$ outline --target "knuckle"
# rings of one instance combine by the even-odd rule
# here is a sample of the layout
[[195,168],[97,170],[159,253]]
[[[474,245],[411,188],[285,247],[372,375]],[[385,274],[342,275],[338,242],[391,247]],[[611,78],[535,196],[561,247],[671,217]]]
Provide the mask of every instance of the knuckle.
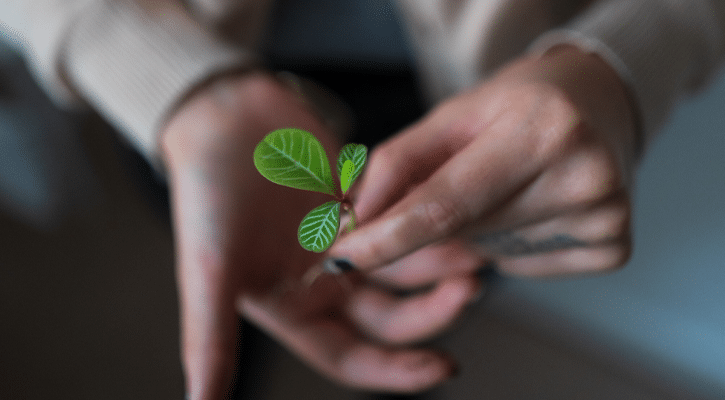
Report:
[[368,164],[368,168],[384,168],[390,165],[396,158],[394,153],[394,149],[390,145],[386,143],[381,145],[377,148],[371,152]]
[[625,180],[615,155],[589,120],[566,95],[549,89],[546,94],[546,110],[542,116],[542,123],[535,156],[545,164],[561,173],[561,188],[568,205],[583,205],[604,200],[622,187]]
[[582,236],[591,243],[602,243],[628,236],[630,232],[631,218],[631,209],[626,192],[622,191],[619,195],[590,211],[586,211],[586,217],[582,222],[584,231]]
[[544,100],[538,100],[545,103],[544,109],[539,116],[539,132],[538,151],[542,159],[551,161],[579,146],[583,139],[592,133],[589,125],[577,108],[565,95],[551,88],[544,88],[539,90],[538,97]]
[[613,272],[619,270],[625,266],[630,259],[632,254],[632,247],[631,242],[628,237],[626,238],[622,238],[613,243],[603,252],[599,258],[599,262],[595,266],[594,270],[602,272]]
[[240,79],[231,77],[222,79],[212,84],[210,88],[213,92],[219,104],[224,106],[233,107],[237,106],[242,99],[234,94],[238,92],[255,99],[254,104],[261,105],[269,103],[275,100],[284,93],[283,86],[273,77],[263,73],[252,73]]
[[430,231],[435,236],[445,236],[454,232],[457,228],[461,226],[466,219],[466,214],[462,201],[459,201],[457,196],[447,196],[420,203],[414,210],[414,214],[417,218],[421,229]]
[[600,202],[612,196],[622,188],[623,181],[614,157],[604,149],[591,149],[582,151],[573,157],[571,170],[565,181],[565,186],[564,190],[570,203],[574,205],[586,205]]
[[609,237],[620,238],[629,236],[631,223],[631,210],[627,202],[622,204],[618,204],[613,207],[608,218],[607,232]]

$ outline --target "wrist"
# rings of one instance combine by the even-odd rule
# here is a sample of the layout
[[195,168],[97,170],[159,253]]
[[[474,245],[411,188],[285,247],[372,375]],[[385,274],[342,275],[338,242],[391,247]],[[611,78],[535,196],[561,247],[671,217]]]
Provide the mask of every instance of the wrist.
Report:
[[[242,129],[244,125],[251,125],[252,120],[260,120],[269,112],[264,110],[271,102],[271,92],[283,90],[271,74],[260,71],[243,73],[227,74],[210,79],[192,91],[176,108],[160,133],[161,153],[164,162],[169,169],[177,164],[204,157],[211,152],[215,152],[225,147],[229,150],[252,146],[264,136],[258,129]],[[236,141],[232,147],[232,140]]]
[[541,55],[532,59],[533,71],[530,76],[535,80],[553,85],[564,93],[582,114],[584,121],[601,133],[618,155],[624,171],[631,171],[641,147],[641,137],[638,108],[626,83],[619,76],[613,67],[596,54],[584,51],[572,45],[560,45]]
[[[629,125],[632,130],[637,129],[638,109],[636,103],[630,93],[630,89],[625,81],[610,64],[597,54],[585,51],[573,45],[560,45],[552,48],[538,58],[539,68],[544,79],[549,79],[561,86],[569,95],[593,109],[605,107],[605,109],[621,116],[620,121]],[[605,103],[605,99],[611,100]]]

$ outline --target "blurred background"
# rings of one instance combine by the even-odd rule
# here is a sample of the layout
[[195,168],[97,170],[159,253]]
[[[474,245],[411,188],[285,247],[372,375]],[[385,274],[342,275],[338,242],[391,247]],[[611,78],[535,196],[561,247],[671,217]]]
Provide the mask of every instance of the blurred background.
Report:
[[[183,389],[179,358],[172,240],[162,192],[153,175],[96,115],[58,111],[36,86],[18,55],[0,44],[0,399],[182,399]],[[634,195],[635,255],[624,270],[605,277],[539,281],[495,278],[482,302],[469,310],[463,320],[435,344],[452,352],[461,361],[461,376],[446,386],[415,399],[725,399],[725,165],[725,79],[719,78],[708,90],[680,107],[642,162]],[[238,399],[403,399],[407,397],[354,392],[337,386],[316,375],[254,328],[245,326]]]

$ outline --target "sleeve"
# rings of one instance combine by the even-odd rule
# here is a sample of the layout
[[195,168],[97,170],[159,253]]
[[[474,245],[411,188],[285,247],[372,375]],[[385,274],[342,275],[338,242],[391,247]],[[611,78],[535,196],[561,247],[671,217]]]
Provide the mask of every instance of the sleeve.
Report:
[[674,105],[682,96],[700,88],[717,73],[725,55],[725,1],[719,0],[606,0],[597,2],[564,27],[550,31],[541,36],[531,47],[532,51],[543,52],[557,44],[569,43],[599,55],[614,68],[629,87],[635,103],[639,108],[640,130],[643,135],[643,147],[651,140],[664,123]]
[[213,75],[229,70],[249,68],[257,63],[251,38],[238,38],[234,45],[222,39],[213,28],[196,21],[180,0],[11,0],[14,4],[8,21],[3,21],[3,30],[24,52],[39,80],[53,98],[61,104],[88,103],[119,129],[121,133],[153,163],[158,165],[158,148],[157,135],[169,113],[190,90]]

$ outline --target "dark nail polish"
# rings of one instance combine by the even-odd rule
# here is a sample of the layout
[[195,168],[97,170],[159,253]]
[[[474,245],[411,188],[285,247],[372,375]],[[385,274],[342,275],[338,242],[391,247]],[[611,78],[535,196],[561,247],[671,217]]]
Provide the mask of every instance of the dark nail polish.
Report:
[[327,259],[324,263],[324,270],[329,273],[334,274],[341,274],[357,269],[353,264],[346,260],[340,259]]

